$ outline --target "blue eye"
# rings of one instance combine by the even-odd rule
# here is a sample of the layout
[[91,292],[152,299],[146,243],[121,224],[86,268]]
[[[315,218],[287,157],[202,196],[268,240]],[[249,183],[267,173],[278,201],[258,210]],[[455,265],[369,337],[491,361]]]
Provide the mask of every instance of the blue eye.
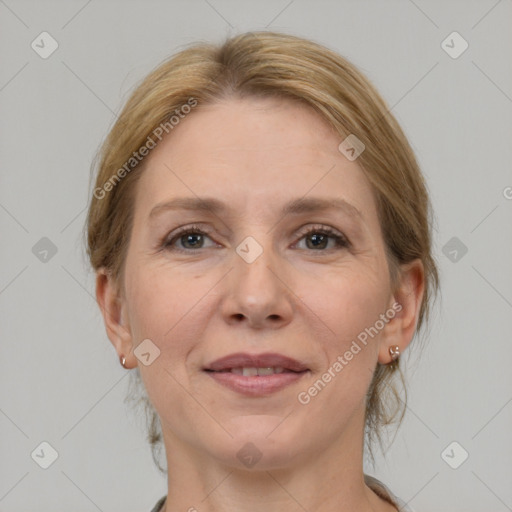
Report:
[[[201,249],[204,248],[204,237],[209,235],[204,230],[196,226],[188,226],[178,231],[171,239],[164,241],[164,248],[168,250],[175,250],[181,252],[185,252],[197,249]],[[175,247],[175,243],[179,241],[183,244],[183,248],[179,247]],[[187,247],[186,244],[190,244],[190,247]]]
[[[350,245],[347,239],[340,233],[328,227],[314,227],[303,233],[299,241],[305,238],[307,248],[318,251],[323,252],[322,249],[342,248],[348,248]],[[334,247],[329,248],[328,245],[331,239],[334,243]],[[312,244],[307,244],[308,240],[310,240]]]
[[[323,226],[317,226],[308,229],[306,232],[302,232],[296,245],[305,238],[306,242],[306,250],[309,249],[319,252],[325,252],[325,250],[340,249],[344,249],[350,247],[349,241],[340,233],[329,227]],[[169,239],[163,241],[162,248],[169,251],[185,252],[192,252],[211,247],[215,247],[215,243],[209,246],[203,245],[206,239],[211,240],[209,233],[200,227],[195,225],[182,228]],[[329,248],[330,241],[333,242]],[[181,248],[176,244],[181,244]]]

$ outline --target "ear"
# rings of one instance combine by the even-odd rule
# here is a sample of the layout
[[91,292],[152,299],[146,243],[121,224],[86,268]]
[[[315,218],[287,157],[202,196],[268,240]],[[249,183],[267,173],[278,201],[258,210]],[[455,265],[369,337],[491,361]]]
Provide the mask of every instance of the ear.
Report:
[[127,318],[125,302],[118,290],[118,287],[111,274],[106,269],[102,268],[96,272],[96,298],[103,317],[108,337],[114,346],[119,357],[126,357],[125,367],[130,369],[136,367],[137,363],[133,354],[132,347],[132,337]]
[[393,361],[388,349],[392,346],[398,346],[400,353],[403,353],[413,338],[418,320],[424,292],[425,285],[424,268],[421,260],[417,259],[407,264],[401,265],[399,271],[399,282],[391,298],[388,311],[395,313],[386,326],[381,337],[381,341],[378,360],[380,364],[388,364]]

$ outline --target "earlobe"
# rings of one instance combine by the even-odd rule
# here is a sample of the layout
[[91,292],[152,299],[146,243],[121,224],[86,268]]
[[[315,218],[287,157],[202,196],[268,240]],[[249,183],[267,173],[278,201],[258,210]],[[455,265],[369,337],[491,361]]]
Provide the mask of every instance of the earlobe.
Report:
[[130,330],[127,322],[124,302],[119,293],[117,284],[107,269],[101,268],[96,272],[96,298],[104,320],[107,335],[114,346],[119,357],[119,361],[126,360],[122,367],[129,368],[137,366],[132,353],[132,339]]
[[400,281],[391,299],[390,309],[394,310],[396,314],[390,321],[386,327],[381,342],[378,359],[380,364],[390,364],[399,357],[397,355],[403,354],[410,343],[413,339],[420,313],[425,285],[424,269],[421,260],[417,259],[407,264],[401,266],[400,273]]

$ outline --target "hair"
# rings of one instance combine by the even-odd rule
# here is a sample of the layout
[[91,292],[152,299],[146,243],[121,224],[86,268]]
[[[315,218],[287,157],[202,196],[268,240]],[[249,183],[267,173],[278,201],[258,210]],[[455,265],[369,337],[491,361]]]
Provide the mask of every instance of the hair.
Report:
[[[87,219],[87,251],[91,266],[96,271],[103,268],[112,276],[119,290],[123,290],[123,270],[131,233],[136,184],[147,160],[138,157],[158,133],[170,133],[180,112],[186,113],[185,105],[207,105],[232,98],[269,97],[292,100],[313,108],[343,139],[352,134],[356,136],[366,147],[356,160],[370,182],[376,200],[381,228],[386,248],[391,282],[395,287],[400,276],[400,266],[419,258],[424,266],[425,286],[416,329],[416,335],[427,320],[439,285],[438,271],[432,253],[432,212],[426,184],[410,145],[387,105],[367,78],[353,65],[337,53],[315,42],[294,36],[275,32],[250,32],[227,39],[223,44],[196,43],[166,60],[141,81],[129,98],[100,148],[93,164],[98,167]],[[373,461],[372,443],[377,440],[382,450],[381,430],[398,418],[399,427],[405,412],[407,394],[399,360],[387,365],[377,364],[367,395],[365,415],[365,444]],[[138,368],[131,373],[133,385],[126,400],[144,404],[153,459],[161,471],[165,471],[159,464],[162,440],[159,418],[144,391]],[[405,397],[402,401],[394,378],[399,374]]]

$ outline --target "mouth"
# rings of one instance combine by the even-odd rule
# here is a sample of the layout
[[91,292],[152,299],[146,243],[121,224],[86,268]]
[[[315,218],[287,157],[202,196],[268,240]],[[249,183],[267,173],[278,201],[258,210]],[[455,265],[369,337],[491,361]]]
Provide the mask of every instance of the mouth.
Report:
[[[291,372],[291,370],[280,367],[259,367],[261,368],[253,367],[238,367],[234,368],[222,370],[218,371],[221,373],[225,373],[229,372],[246,377],[255,376],[264,376],[276,374],[280,374],[286,372]],[[212,369],[208,371],[213,371]]]
[[309,372],[309,368],[304,364],[294,359],[278,354],[270,353],[255,355],[243,353],[237,353],[219,359],[206,366],[203,371],[220,384],[238,393],[250,396],[264,396],[278,391],[296,382]]

